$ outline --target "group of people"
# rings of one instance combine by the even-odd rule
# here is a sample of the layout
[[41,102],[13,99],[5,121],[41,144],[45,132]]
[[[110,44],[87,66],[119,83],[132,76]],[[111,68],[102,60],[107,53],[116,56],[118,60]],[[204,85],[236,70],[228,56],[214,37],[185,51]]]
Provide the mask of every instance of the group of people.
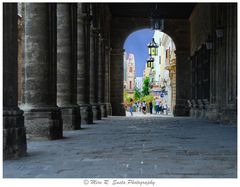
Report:
[[[147,112],[147,108],[149,108],[149,113],[152,114],[153,114],[153,106],[154,106],[152,101],[151,100],[148,104],[144,101],[142,102],[138,102],[134,103],[133,99],[130,99],[130,103],[129,110],[131,114],[132,115],[133,115],[134,107],[135,105],[138,112],[143,112],[143,114],[146,114]],[[167,104],[162,104],[162,102],[157,98],[155,98],[155,114],[161,114],[165,113],[167,116],[169,109]]]

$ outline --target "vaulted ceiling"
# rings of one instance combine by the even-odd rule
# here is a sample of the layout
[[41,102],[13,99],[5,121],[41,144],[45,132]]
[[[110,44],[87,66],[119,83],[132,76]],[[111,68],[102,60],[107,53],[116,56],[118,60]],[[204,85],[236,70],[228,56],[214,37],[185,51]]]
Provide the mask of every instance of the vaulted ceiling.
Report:
[[[155,8],[156,7],[156,3],[139,3],[135,2],[137,3],[109,3],[111,13],[113,17],[133,17],[144,18],[148,18],[150,17],[152,12]],[[161,17],[167,19],[165,18],[182,19],[188,19],[196,3],[158,3],[157,5],[160,13]]]

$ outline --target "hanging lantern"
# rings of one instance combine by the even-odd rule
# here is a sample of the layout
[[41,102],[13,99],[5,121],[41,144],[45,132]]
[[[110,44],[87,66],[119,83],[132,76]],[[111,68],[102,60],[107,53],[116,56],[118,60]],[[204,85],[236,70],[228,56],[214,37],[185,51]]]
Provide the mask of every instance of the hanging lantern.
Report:
[[220,20],[219,19],[218,24],[216,30],[216,34],[217,38],[223,38],[224,34],[224,30]]
[[163,31],[164,29],[164,21],[165,20],[161,19],[160,10],[159,11],[158,7],[156,3],[156,7],[151,16],[150,20],[151,28],[154,30],[159,30]]
[[148,45],[148,54],[151,56],[157,56],[158,54],[158,46],[154,40],[154,38],[152,38],[152,40]]
[[149,68],[153,68],[154,64],[153,66],[154,62],[154,58],[150,56],[147,60],[147,67]]
[[210,35],[208,35],[208,38],[206,42],[205,41],[206,48],[207,50],[211,50],[213,45],[213,43],[211,39],[210,40]]
[[223,38],[224,32],[223,31],[223,27],[219,26],[216,28],[216,34],[217,38]]

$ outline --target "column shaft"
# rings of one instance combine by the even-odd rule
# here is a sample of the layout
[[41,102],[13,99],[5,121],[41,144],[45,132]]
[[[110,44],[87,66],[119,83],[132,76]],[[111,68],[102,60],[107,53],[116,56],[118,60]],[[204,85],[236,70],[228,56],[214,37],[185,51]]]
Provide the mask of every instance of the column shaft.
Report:
[[101,120],[101,111],[100,106],[98,103],[98,35],[99,31],[92,27],[91,26],[90,37],[90,102],[92,106],[93,114],[93,119],[96,120]]
[[107,109],[106,104],[104,100],[105,82],[104,83],[105,79],[105,54],[104,50],[105,50],[103,39],[100,35],[99,37],[99,48],[98,46],[99,54],[98,58],[99,63],[98,80],[98,99],[101,109],[101,117],[107,117]]
[[76,46],[75,48],[76,38],[75,36],[76,32],[75,24],[76,18],[76,4],[69,4],[63,3],[65,4],[57,4],[57,104],[61,110],[63,122],[63,130],[71,130],[80,129],[81,122],[80,109],[76,102],[76,74],[77,62],[75,57],[76,53]]
[[80,107],[81,113],[81,118],[83,123],[92,124],[93,122],[93,117],[92,108],[89,102],[90,102],[90,96],[89,98],[90,90],[90,70],[89,53],[90,23],[90,18],[89,13],[85,12],[84,14],[83,11],[85,6],[86,9],[87,5],[87,4],[78,3],[77,16],[77,102]]
[[25,6],[25,72],[26,70],[25,79],[25,104],[23,108],[25,112],[25,123],[29,136],[35,136],[46,137],[50,139],[55,139],[62,138],[62,124],[61,113],[59,109],[56,105],[56,4],[40,3],[26,3]]
[[110,102],[110,48],[111,47],[107,46],[105,48],[105,99],[104,99],[107,106],[107,113],[110,117],[112,114],[112,110]]
[[18,76],[17,68],[18,70],[17,58],[18,54],[17,35],[17,3],[3,3],[3,159],[8,159],[17,157],[25,155],[27,147],[26,140],[26,133],[24,123],[23,111],[18,108],[18,100],[17,98],[18,88],[17,84]]

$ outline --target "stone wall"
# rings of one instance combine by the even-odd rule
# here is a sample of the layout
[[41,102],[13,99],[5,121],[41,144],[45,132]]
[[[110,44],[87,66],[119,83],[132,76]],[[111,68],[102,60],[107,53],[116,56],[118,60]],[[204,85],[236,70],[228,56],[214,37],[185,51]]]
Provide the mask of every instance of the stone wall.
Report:
[[207,3],[202,3],[196,5],[189,19],[190,23],[190,32],[191,50],[191,54],[192,56],[197,49],[198,51],[199,46],[201,46],[207,39],[209,34],[211,34],[211,4]]
[[[194,101],[189,105],[192,107],[191,111],[199,111],[192,114],[201,113],[199,116],[220,122],[236,124],[237,118],[237,86],[236,82],[237,78],[237,17],[237,3],[211,3],[209,4],[197,4],[190,17],[191,37],[191,55],[196,56],[199,51],[199,46],[204,46],[208,36],[212,43],[212,49],[210,49],[210,99],[207,101],[200,101],[198,97],[198,102]],[[223,37],[218,37],[215,30],[220,27],[223,32]]]

